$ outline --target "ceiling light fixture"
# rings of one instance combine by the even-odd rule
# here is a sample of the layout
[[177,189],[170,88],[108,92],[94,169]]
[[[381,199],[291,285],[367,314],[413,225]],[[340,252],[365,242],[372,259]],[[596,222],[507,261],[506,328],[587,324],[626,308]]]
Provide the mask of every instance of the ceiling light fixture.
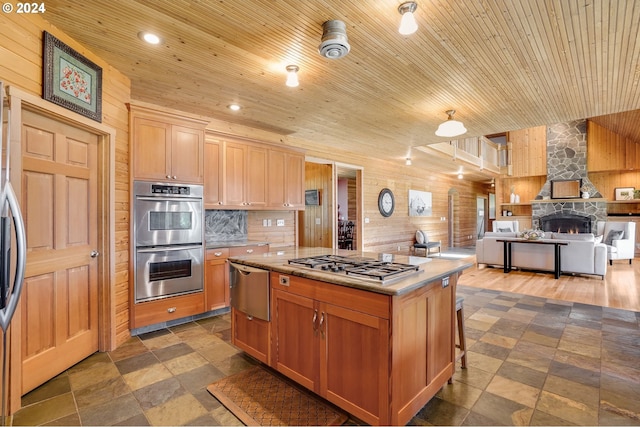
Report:
[[491,187],[494,188],[495,186],[495,178],[492,178],[491,183]]
[[143,32],[145,31],[138,33],[138,37],[142,40],[150,44],[156,45],[160,43],[161,41],[160,37],[155,34],[148,32]]
[[241,108],[241,106],[237,104],[232,104],[228,105],[228,108],[233,111],[239,111]]
[[467,130],[464,126],[462,122],[453,119],[453,115],[455,114],[455,110],[449,110],[446,112],[448,115],[448,120],[439,125],[439,126],[435,133],[437,136],[444,137],[453,137],[461,135],[467,132]]
[[463,173],[460,172],[458,175],[458,179],[463,179]]
[[417,3],[411,1],[402,3],[397,9],[402,16],[398,32],[403,35],[408,35],[412,34],[416,31],[418,27],[417,23],[415,19],[414,13],[417,8]]
[[287,67],[286,65],[287,76],[286,85],[290,87],[297,87],[299,84],[297,73],[299,71],[299,67],[295,65],[288,65]]
[[406,158],[405,164],[408,166],[411,166],[412,165],[412,161],[411,158]]

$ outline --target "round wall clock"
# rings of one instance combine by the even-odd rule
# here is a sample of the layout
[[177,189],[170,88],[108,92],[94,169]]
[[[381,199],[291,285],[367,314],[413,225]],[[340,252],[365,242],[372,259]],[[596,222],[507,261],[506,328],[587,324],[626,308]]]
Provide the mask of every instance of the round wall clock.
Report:
[[382,216],[387,217],[391,216],[394,210],[395,204],[394,197],[392,191],[387,188],[383,188],[379,194],[378,203],[379,210]]

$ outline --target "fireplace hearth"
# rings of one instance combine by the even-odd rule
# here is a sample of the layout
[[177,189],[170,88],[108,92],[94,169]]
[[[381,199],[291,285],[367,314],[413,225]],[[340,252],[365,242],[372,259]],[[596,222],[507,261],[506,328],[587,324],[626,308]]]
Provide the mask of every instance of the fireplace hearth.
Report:
[[554,213],[556,214],[547,215],[540,218],[540,225],[542,230],[546,232],[573,233],[591,233],[591,219],[585,216],[561,213]]

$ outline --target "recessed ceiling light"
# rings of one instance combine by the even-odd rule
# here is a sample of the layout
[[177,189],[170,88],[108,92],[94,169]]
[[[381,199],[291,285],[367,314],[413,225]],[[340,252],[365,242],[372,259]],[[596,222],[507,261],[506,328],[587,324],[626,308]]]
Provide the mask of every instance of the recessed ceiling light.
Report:
[[160,37],[155,34],[148,32],[140,32],[139,34],[138,32],[138,37],[142,40],[150,44],[159,44],[161,41]]
[[228,108],[233,111],[237,111],[241,109],[241,106],[237,104],[232,104],[228,105]]

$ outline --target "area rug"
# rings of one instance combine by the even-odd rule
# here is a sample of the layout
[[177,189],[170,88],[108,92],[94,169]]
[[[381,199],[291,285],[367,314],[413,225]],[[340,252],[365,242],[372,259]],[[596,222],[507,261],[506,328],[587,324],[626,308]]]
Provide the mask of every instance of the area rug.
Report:
[[242,422],[246,425],[257,426],[263,426],[342,425],[348,418],[347,414],[341,411],[307,391],[300,388],[287,379],[258,365],[240,373],[218,380],[207,387],[208,391],[214,396]]

